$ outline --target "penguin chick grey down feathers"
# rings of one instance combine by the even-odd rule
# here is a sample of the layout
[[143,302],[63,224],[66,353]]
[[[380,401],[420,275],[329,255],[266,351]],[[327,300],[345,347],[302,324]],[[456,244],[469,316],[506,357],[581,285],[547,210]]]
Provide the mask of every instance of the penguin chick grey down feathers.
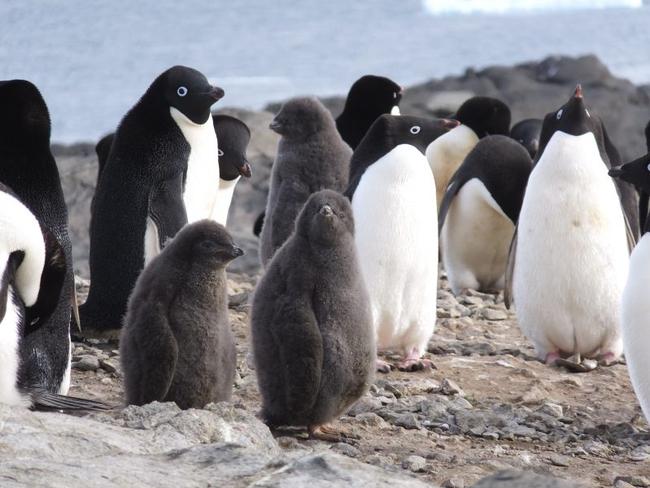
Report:
[[229,325],[227,286],[225,267],[230,261],[243,254],[242,250],[234,245],[231,237],[224,227],[211,220],[202,220],[184,227],[157,257],[152,260],[139,277],[130,299],[120,340],[121,358],[125,381],[126,403],[140,405],[154,401],[175,401],[180,408],[201,408],[211,402],[230,400],[234,380],[236,361],[235,342]]
[[271,260],[254,293],[251,315],[252,343],[259,387],[262,397],[262,416],[272,426],[291,425],[308,427],[315,435],[323,425],[337,418],[362,396],[371,383],[375,357],[375,346],[368,297],[359,267],[354,240],[354,222],[349,202],[345,197],[331,190],[324,190],[311,195],[298,217],[294,232]]
[[344,190],[347,184],[349,163],[352,152],[348,145],[341,139],[330,112],[315,98],[295,98],[285,103],[269,127],[281,135],[276,158],[272,169],[270,186],[260,244],[261,263],[265,265],[293,231],[295,219],[303,205],[311,194],[322,189]]

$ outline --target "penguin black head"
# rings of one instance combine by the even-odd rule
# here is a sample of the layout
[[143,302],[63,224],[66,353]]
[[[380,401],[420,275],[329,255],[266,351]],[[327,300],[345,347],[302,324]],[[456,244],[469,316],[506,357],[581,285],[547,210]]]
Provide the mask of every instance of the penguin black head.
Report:
[[474,131],[479,138],[482,138],[489,135],[508,135],[511,119],[511,115],[510,110],[505,103],[497,99],[489,97],[475,96],[465,101],[458,110],[454,118]]
[[650,193],[650,153],[642,157],[618,167],[611,168],[609,171],[609,175],[620,179],[634,185],[637,189],[646,193]]
[[209,264],[215,267],[224,266],[234,259],[244,254],[243,250],[235,245],[229,232],[221,225],[211,220],[204,219],[185,226],[164,249],[162,253],[173,254],[185,262],[194,262],[201,266]]
[[322,190],[311,195],[305,204],[298,217],[296,227],[297,233],[317,247],[329,247],[335,244],[342,235],[349,234],[354,235],[354,223],[352,211],[349,200],[339,193],[332,190]]
[[41,94],[34,84],[25,80],[10,80],[8,81],[0,81],[0,141],[3,147],[14,147],[27,145],[31,148],[35,145],[39,147],[44,144],[49,146],[50,132],[50,118],[46,104]]
[[367,114],[371,116],[373,120],[379,116],[386,113],[390,113],[394,106],[398,106],[401,100],[403,91],[402,87],[388,78],[374,75],[365,75],[356,81],[351,87],[347,96],[344,108],[344,112],[351,111],[358,114]]
[[108,158],[115,134],[116,133],[109,133],[100,139],[96,144],[95,149],[98,159],[98,177],[102,171]]
[[510,132],[510,137],[518,142],[525,147],[531,157],[534,159],[539,148],[539,141],[543,122],[539,119],[529,118],[531,119],[524,119],[513,126]]
[[220,172],[220,178],[227,181],[231,181],[240,176],[250,177],[252,173],[250,165],[246,157],[246,149],[251,137],[250,131],[246,124],[240,120],[232,116],[219,114],[212,116],[219,147],[219,155],[218,159]]
[[210,84],[205,76],[197,70],[183,66],[174,66],[160,75],[154,82],[143,98],[145,97],[162,95],[167,105],[175,108],[191,121],[196,124],[204,124],[210,116],[210,107],[224,96],[224,90]]
[[282,107],[271,123],[270,128],[277,133],[285,137],[292,139],[305,139],[318,132],[328,129],[334,129],[334,122],[330,113],[322,103],[317,99],[313,97],[298,97],[287,101]]

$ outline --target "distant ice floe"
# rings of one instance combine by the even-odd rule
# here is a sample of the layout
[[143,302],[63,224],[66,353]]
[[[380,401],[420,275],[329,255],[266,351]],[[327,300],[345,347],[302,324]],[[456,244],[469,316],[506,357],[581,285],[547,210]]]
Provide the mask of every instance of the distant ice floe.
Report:
[[615,8],[637,8],[643,6],[643,0],[573,0],[569,1],[563,0],[423,0],[424,7],[430,14],[459,14],[486,13],[499,14],[531,11],[554,10],[566,10]]

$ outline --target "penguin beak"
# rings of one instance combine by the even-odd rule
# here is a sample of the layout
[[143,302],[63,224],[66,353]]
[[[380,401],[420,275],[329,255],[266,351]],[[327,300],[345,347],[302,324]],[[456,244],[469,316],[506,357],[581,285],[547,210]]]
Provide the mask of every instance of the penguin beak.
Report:
[[583,94],[581,84],[577,84],[575,90],[574,94],[574,98],[578,98],[581,99],[583,98]]
[[283,127],[281,123],[274,119],[270,124],[269,127],[270,129],[279,134],[281,134],[282,127]]
[[332,216],[334,212],[333,212],[332,208],[328,205],[324,205],[320,208],[319,213],[322,215],[326,217],[328,217]]
[[609,176],[614,177],[620,177],[623,173],[623,171],[622,166],[612,167],[608,172]]
[[223,89],[219,87],[213,86],[207,93],[207,95],[214,99],[215,102],[219,100],[224,97],[225,93]]
[[243,250],[243,249],[240,248],[234,245],[232,247],[231,253],[234,259],[235,258],[241,256],[245,254]]
[[458,120],[450,119],[442,119],[441,121],[443,128],[450,130],[460,125],[460,123]]
[[244,163],[238,169],[239,174],[244,177],[249,178],[252,176],[252,172],[251,167],[247,160],[244,160]]

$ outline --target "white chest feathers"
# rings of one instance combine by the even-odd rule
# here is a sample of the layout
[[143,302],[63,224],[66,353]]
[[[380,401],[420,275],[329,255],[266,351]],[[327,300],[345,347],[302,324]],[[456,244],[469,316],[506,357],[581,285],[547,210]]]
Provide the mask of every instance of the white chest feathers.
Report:
[[650,288],[650,234],[646,233],[639,242],[631,255],[629,273],[622,300],[622,331],[625,355],[629,373],[634,389],[647,421],[650,423],[650,301],[648,296]]
[[437,208],[439,208],[449,181],[467,155],[477,143],[479,139],[475,132],[465,125],[460,125],[439,137],[428,146],[426,150],[426,157],[433,172],[436,184],[436,194]]
[[190,154],[188,160],[188,167],[183,196],[189,224],[201,219],[209,218],[212,214],[217,194],[218,188],[215,182],[219,181],[218,151],[218,143],[211,116],[204,124],[195,124],[179,111],[171,106],[170,111],[172,117],[179,127],[190,146]]
[[28,401],[19,392],[17,388],[17,381],[19,365],[19,324],[22,319],[18,308],[14,303],[13,297],[15,292],[10,285],[7,298],[6,311],[4,317],[0,322],[0,403],[11,405],[28,406]]
[[211,219],[224,226],[226,226],[229,210],[236,185],[241,177],[239,177],[229,181],[220,179],[219,182],[218,191]]
[[425,157],[414,146],[400,145],[371,165],[365,172],[353,196],[352,207],[355,220],[355,241],[359,255],[361,268],[370,296],[374,324],[379,348],[399,348],[406,352],[415,347],[422,354],[435,326],[437,275],[437,214],[434,201],[435,191],[435,182]]
[[519,219],[516,257],[513,279],[513,295],[519,323],[524,333],[534,344],[540,357],[558,351],[591,355],[599,352],[620,355],[622,346],[620,338],[620,302],[628,267],[628,254],[624,219],[617,191],[600,156],[595,138],[591,132],[577,137],[557,131],[551,138],[529,179]]

